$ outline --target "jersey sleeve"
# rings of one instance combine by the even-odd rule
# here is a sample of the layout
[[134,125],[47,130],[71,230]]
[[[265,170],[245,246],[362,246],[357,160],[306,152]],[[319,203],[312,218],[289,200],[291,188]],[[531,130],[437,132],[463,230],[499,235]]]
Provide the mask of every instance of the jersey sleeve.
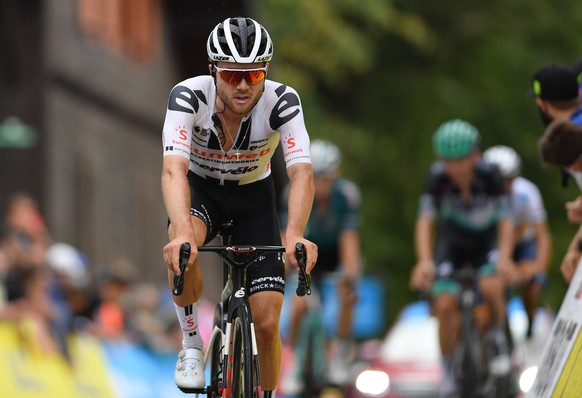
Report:
[[530,222],[534,224],[539,224],[545,222],[547,219],[547,213],[543,203],[543,199],[539,190],[532,182],[529,189],[529,197],[527,209],[527,217]]
[[511,198],[510,193],[506,190],[503,177],[499,171],[496,167],[491,167],[490,170],[491,177],[490,180],[490,193],[497,201],[498,209],[497,216],[498,220],[512,217],[511,208]]
[[283,154],[284,159],[287,167],[299,163],[311,163],[309,150],[310,140],[305,124],[303,111],[298,93],[291,87],[284,85],[280,85],[274,90],[277,97],[277,101],[273,109],[269,118],[270,127],[274,130],[279,131]]
[[193,78],[180,83],[173,88],[170,93],[164,122],[162,139],[164,156],[173,155],[181,156],[190,159],[192,136],[192,128],[196,123],[197,113],[200,108],[201,104],[206,104],[207,100],[202,91],[193,89],[190,87],[189,83],[194,82],[196,78]]

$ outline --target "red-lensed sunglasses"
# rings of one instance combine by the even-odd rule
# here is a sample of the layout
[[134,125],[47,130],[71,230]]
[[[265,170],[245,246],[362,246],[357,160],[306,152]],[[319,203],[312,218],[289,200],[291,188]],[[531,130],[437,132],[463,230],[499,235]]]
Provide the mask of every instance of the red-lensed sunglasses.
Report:
[[248,83],[252,85],[256,84],[264,80],[266,75],[267,67],[260,68],[254,69],[242,69],[222,68],[217,66],[213,66],[222,80],[230,84],[237,84],[244,79]]

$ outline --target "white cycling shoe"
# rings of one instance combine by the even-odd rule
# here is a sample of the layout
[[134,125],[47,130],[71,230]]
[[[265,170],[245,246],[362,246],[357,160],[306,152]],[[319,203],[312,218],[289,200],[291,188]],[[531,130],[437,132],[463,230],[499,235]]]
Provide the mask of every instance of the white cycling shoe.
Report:
[[179,351],[178,359],[174,376],[175,383],[180,389],[189,390],[193,390],[204,389],[206,385],[205,381],[204,366],[204,355],[201,350],[192,348]]

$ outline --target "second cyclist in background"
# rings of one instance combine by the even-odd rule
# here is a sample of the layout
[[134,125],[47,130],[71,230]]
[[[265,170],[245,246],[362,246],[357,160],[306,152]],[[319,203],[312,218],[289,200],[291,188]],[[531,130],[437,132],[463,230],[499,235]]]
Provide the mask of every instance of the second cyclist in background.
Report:
[[[505,331],[505,280],[510,279],[514,268],[511,258],[513,247],[513,225],[511,221],[509,197],[505,191],[502,178],[497,168],[482,161],[479,147],[480,135],[476,128],[468,122],[456,119],[442,124],[433,135],[433,144],[435,153],[439,159],[430,166],[421,198],[415,232],[415,243],[417,262],[411,273],[411,289],[430,292],[433,310],[439,322],[439,340],[445,377],[441,390],[441,397],[454,397],[458,390],[453,370],[453,355],[458,339],[460,320],[459,298],[460,286],[453,278],[453,271],[469,265],[479,273],[478,289],[487,308],[490,320],[482,327],[487,327],[486,339],[495,350],[495,355],[490,364],[490,371],[503,375],[510,371],[510,362]],[[433,237],[438,230],[437,239],[433,246]]]
[[497,165],[504,179],[506,190],[510,193],[512,213],[515,230],[515,247],[513,257],[517,271],[513,283],[521,287],[521,293],[528,317],[528,325],[526,337],[531,339],[532,333],[533,318],[539,305],[542,293],[547,281],[547,270],[549,265],[552,245],[551,238],[547,223],[547,215],[540,190],[533,182],[520,175],[522,166],[521,159],[515,150],[506,146],[499,145],[487,149],[483,155],[484,161]]
[[[306,232],[306,238],[318,245],[318,258],[317,265],[312,272],[313,285],[320,291],[324,278],[331,276],[336,279],[339,304],[339,314],[336,339],[330,346],[331,356],[327,371],[327,383],[338,386],[344,386],[349,380],[349,360],[352,343],[352,319],[354,306],[356,302],[355,285],[360,276],[362,256],[360,242],[360,234],[361,216],[360,212],[361,198],[360,188],[353,182],[340,176],[339,170],[342,157],[339,148],[331,142],[323,140],[315,140],[311,143],[310,150],[315,182],[315,193],[313,206]],[[307,297],[293,297],[289,342],[292,346],[296,345],[301,318],[308,310]],[[286,196],[288,192],[284,192],[280,217],[283,228],[286,218]]]

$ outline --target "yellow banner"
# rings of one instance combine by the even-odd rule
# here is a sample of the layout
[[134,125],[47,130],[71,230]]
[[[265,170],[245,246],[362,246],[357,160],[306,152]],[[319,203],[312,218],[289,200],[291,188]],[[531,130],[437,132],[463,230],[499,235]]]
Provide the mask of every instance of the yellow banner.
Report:
[[37,343],[34,332],[26,321],[17,325],[10,323],[0,323],[0,397],[19,398],[115,398],[107,373],[105,361],[98,341],[87,337],[72,337],[69,342],[69,347],[71,354],[71,362],[67,361],[63,356],[57,353],[44,353]]

